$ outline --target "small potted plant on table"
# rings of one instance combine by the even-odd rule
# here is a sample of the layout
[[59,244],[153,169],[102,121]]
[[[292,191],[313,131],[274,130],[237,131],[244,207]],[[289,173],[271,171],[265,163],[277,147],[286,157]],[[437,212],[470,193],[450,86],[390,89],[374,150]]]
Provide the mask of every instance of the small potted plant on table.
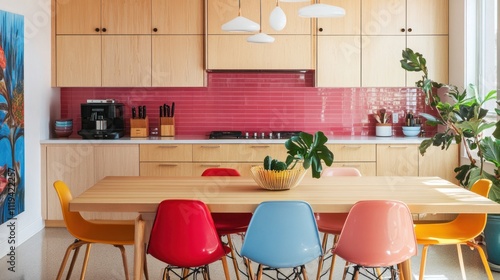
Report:
[[312,178],[320,178],[322,170],[322,160],[328,167],[333,163],[334,155],[325,144],[327,143],[328,139],[322,131],[317,131],[314,136],[305,132],[300,132],[299,135],[293,136],[285,142],[288,156],[284,162],[274,159],[269,156],[265,157],[263,166],[258,166],[252,167],[252,174],[256,182],[263,188],[271,190],[285,190],[290,189],[298,185],[305,174],[307,169],[312,168]]

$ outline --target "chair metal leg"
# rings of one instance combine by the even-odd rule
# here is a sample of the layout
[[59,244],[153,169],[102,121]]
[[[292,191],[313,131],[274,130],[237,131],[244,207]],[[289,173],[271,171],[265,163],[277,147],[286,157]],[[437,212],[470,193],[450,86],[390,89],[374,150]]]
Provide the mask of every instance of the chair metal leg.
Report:
[[89,255],[90,255],[90,251],[92,244],[93,243],[88,243],[87,246],[85,255],[84,262],[82,266],[82,270],[80,280],[84,280],[88,263]]
[[127,280],[129,280],[129,275],[127,265],[126,255],[124,246],[120,245],[113,245],[116,247],[120,249],[122,257],[123,264],[124,268],[125,278]]
[[422,249],[422,254],[420,268],[419,276],[419,280],[423,280],[425,271],[426,260],[427,252],[429,245],[424,245]]

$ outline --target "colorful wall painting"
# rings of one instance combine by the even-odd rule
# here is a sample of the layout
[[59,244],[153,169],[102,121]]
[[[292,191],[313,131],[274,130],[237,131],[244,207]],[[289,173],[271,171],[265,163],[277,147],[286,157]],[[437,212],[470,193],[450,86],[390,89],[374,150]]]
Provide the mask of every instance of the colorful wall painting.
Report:
[[25,210],[25,178],[24,127],[24,16],[2,11],[0,11],[0,225],[14,218]]

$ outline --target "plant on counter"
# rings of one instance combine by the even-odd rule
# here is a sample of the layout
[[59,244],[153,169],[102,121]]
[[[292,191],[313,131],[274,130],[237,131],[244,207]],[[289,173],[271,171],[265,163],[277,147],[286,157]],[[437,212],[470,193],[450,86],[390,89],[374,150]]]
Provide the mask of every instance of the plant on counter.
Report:
[[320,178],[322,170],[322,160],[328,167],[333,163],[334,155],[325,144],[327,143],[328,139],[322,131],[317,131],[314,136],[305,132],[300,132],[299,135],[293,136],[284,143],[287,150],[288,155],[285,162],[280,161],[276,159],[272,159],[270,156],[266,156],[264,160],[264,170],[270,170],[279,171],[296,168],[297,163],[301,162],[304,169],[312,168],[312,178]]
[[[500,122],[491,122],[486,119],[488,110],[483,107],[487,101],[495,100],[497,91],[492,89],[483,99],[479,96],[474,86],[470,85],[468,90],[461,91],[455,86],[436,82],[429,78],[425,59],[423,55],[408,48],[401,53],[404,59],[400,60],[402,68],[408,71],[419,72],[423,73],[422,79],[416,82],[416,86],[422,89],[425,94],[426,104],[431,106],[436,111],[436,116],[423,113],[419,114],[427,120],[427,124],[435,126],[440,125],[444,127],[444,131],[439,131],[429,139],[423,140],[419,148],[420,152],[423,156],[429,146],[438,146],[445,150],[454,142],[463,146],[470,163],[455,168],[456,177],[463,186],[469,187],[481,178],[491,179],[493,186],[488,198],[500,203],[500,177],[499,173],[500,161]],[[483,167],[485,162],[489,162],[494,165],[493,174],[486,172]],[[483,136],[484,131],[496,126],[492,136]],[[448,101],[443,101],[438,94],[438,89],[443,89],[443,93]],[[496,113],[500,116],[500,110],[495,109]],[[474,156],[473,151],[477,151]]]

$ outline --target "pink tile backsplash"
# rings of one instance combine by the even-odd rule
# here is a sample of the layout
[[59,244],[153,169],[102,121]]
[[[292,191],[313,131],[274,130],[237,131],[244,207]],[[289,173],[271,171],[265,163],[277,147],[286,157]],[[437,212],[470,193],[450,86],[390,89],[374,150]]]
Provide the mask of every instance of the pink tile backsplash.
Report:
[[[126,135],[129,135],[131,111],[132,106],[147,105],[150,127],[158,127],[159,119],[158,107],[164,103],[175,102],[176,135],[204,135],[213,130],[238,130],[252,132],[266,132],[274,130],[300,130],[310,132],[321,130],[328,135],[375,135],[375,121],[371,114],[379,108],[386,108],[388,112],[399,112],[399,122],[393,126],[394,134],[402,137],[401,127],[404,121],[404,113],[410,109],[416,114],[430,110],[425,104],[423,93],[415,88],[314,88],[314,72],[208,72],[208,86],[197,88],[61,88],[61,117],[74,119],[74,137],[79,137],[76,132],[81,129],[80,104],[85,103],[87,99],[103,99],[110,98],[125,104]],[[428,134],[436,130],[431,127],[425,127]]]

